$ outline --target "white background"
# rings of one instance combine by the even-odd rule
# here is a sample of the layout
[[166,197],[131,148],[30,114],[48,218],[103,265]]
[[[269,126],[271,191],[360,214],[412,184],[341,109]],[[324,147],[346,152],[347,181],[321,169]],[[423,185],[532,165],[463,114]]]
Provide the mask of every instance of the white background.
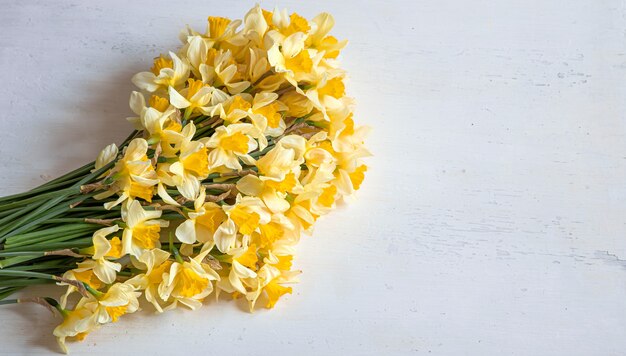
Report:
[[[320,220],[313,237],[303,238],[295,264],[304,271],[299,285],[272,310],[248,314],[232,301],[210,302],[198,312],[182,310],[158,316],[146,310],[93,333],[84,342],[70,345],[73,354],[240,354],[273,355],[300,354],[353,355],[427,354],[448,355],[620,355],[626,348],[626,6],[624,1],[575,0],[449,1],[341,1],[278,2],[310,18],[322,11],[332,12],[337,22],[334,35],[351,40],[342,57],[349,74],[348,92],[358,100],[357,121],[375,128],[368,144],[375,155],[357,201]],[[178,46],[177,33],[187,23],[203,30],[208,14],[240,18],[254,3],[247,1],[0,1],[0,194],[25,190],[93,159],[105,144],[121,141],[131,129],[124,119],[131,114],[127,104],[132,74],[150,67],[152,57]],[[50,331],[58,321],[34,304],[0,308],[0,354],[47,354],[58,350]],[[262,2],[271,9],[278,3]]]

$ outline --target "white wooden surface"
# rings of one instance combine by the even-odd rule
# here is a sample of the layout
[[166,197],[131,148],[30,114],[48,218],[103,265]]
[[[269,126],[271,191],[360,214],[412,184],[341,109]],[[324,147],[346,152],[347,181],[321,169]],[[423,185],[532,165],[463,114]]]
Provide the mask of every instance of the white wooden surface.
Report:
[[[459,355],[618,355],[626,353],[626,11],[625,1],[529,0],[350,1],[278,2],[309,17],[323,10],[334,14],[337,24],[334,35],[351,40],[342,60],[351,74],[348,91],[359,101],[357,121],[375,127],[369,144],[375,156],[357,201],[318,222],[314,237],[304,239],[296,263],[304,271],[299,286],[273,310],[248,314],[230,302],[210,303],[199,312],[179,311],[158,316],[146,311],[123,319],[70,347],[74,355],[135,354],[256,354],[261,355],[306,354],[349,355],[418,354]],[[130,75],[149,66],[151,58],[177,45],[177,31],[187,23],[203,28],[206,15],[241,17],[253,3],[248,1],[0,1],[0,194],[22,191],[92,159],[104,145],[126,137]],[[48,354],[57,350],[51,331],[56,322],[38,306],[1,307],[0,354]],[[276,2],[261,2],[272,8]]]

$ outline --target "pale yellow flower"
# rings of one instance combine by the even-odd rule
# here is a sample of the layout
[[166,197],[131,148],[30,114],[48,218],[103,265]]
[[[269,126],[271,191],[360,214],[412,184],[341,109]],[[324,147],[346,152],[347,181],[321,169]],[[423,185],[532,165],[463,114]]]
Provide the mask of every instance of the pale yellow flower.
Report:
[[258,142],[249,134],[254,130],[254,126],[250,124],[240,124],[242,123],[225,126],[220,126],[216,128],[215,132],[210,138],[201,140],[206,146],[211,149],[208,155],[209,170],[213,171],[222,166],[235,170],[241,170],[242,166],[239,162],[240,158],[245,163],[249,165],[254,165],[254,160],[248,153],[258,148]]
[[94,170],[98,170],[116,159],[118,154],[118,147],[114,144],[110,144],[103,149],[98,156],[95,162],[94,166]]
[[93,300],[89,301],[84,304],[89,304],[93,303],[97,305],[95,309],[96,321],[100,324],[104,324],[117,321],[119,317],[125,314],[133,313],[138,310],[139,306],[138,298],[142,293],[135,291],[135,288],[129,284],[123,283],[115,283],[102,295],[97,297]]
[[167,185],[175,185],[180,193],[186,198],[192,200],[196,199],[200,191],[200,182],[208,176],[209,172],[209,160],[208,151],[205,145],[202,141],[192,141],[196,131],[195,125],[191,122],[185,126],[180,134],[175,139],[173,134],[169,136],[175,141],[176,149],[180,152],[174,158],[174,162],[161,165],[164,173],[160,175],[161,181]]
[[291,271],[291,267],[293,256],[288,254],[276,255],[272,251],[268,251],[268,255],[263,260],[263,265],[259,270],[257,274],[256,284],[251,290],[246,293],[246,297],[249,303],[250,310],[253,310],[258,299],[263,294],[266,304],[266,308],[273,308],[281,296],[292,292],[292,288],[284,286],[284,284],[293,283],[297,281],[295,277],[301,272],[299,271]]
[[286,175],[297,170],[300,165],[304,163],[304,154],[306,150],[306,139],[301,136],[293,135],[288,135],[279,140],[276,146],[256,161],[256,165],[260,174],[264,176],[274,178],[282,181]]
[[109,209],[115,206],[129,198],[141,198],[147,201],[151,201],[155,185],[158,183],[157,175],[151,162],[147,157],[148,143],[143,138],[137,138],[132,140],[126,148],[123,157],[118,160],[113,170],[115,180],[108,192],[96,196],[97,199],[105,198],[115,193],[121,193],[117,200],[108,202],[104,204],[105,208]]
[[253,244],[249,246],[243,246],[229,251],[231,266],[229,273],[228,278],[223,278],[216,284],[219,289],[229,293],[236,292],[244,294],[248,291],[247,290],[243,283],[248,279],[253,279],[257,277],[257,274],[253,271],[257,269],[256,265],[258,261],[256,246]]
[[328,34],[334,26],[334,18],[329,13],[321,13],[312,19],[312,29],[309,33],[308,37],[306,41],[306,45],[324,52],[324,58],[336,58],[338,55],[340,50],[344,48],[348,41],[338,41],[335,37],[328,35]]
[[167,300],[162,300],[158,292],[158,287],[163,281],[163,276],[170,268],[173,262],[170,258],[170,253],[157,248],[149,250],[144,250],[139,257],[130,259],[136,268],[146,271],[137,275],[125,282],[140,290],[143,290],[146,300],[152,304],[158,312],[164,312],[162,303],[170,302]]
[[210,57],[206,58],[204,63],[200,64],[198,68],[203,82],[211,85],[215,87],[222,87],[231,94],[239,94],[250,86],[250,82],[242,79],[238,64],[234,59],[231,50],[217,50],[211,47],[207,52]]
[[168,91],[171,104],[178,109],[185,109],[186,116],[191,115],[194,110],[199,110],[206,109],[206,106],[210,103],[213,87],[205,86],[202,81],[193,79],[188,79],[188,86],[179,92],[173,87],[169,87]]
[[289,209],[290,205],[286,198],[288,193],[294,190],[300,185],[297,178],[301,172],[298,165],[293,171],[285,175],[283,179],[274,178],[263,176],[258,177],[253,175],[248,175],[241,178],[237,183],[237,189],[242,193],[249,196],[253,196],[261,198],[269,210],[275,213],[280,213]]
[[262,200],[256,197],[238,195],[234,205],[223,205],[222,207],[228,218],[219,226],[214,235],[214,242],[219,251],[226,253],[232,248],[237,248],[237,238],[238,234],[245,236],[251,236],[262,224],[266,224],[271,220],[272,216]]
[[239,94],[231,97],[227,97],[224,101],[202,111],[206,116],[218,116],[228,124],[234,124],[245,118],[249,115],[248,111],[251,107],[250,101],[252,97],[248,94]]
[[65,339],[70,338],[74,340],[82,341],[89,333],[96,329],[99,325],[96,319],[95,313],[96,309],[94,304],[90,304],[77,307],[73,310],[67,311],[63,316],[63,321],[54,329],[53,334],[56,338],[59,345],[63,352],[67,354],[68,350]]
[[158,291],[159,295],[162,300],[168,300],[172,299],[173,301],[166,309],[174,308],[179,302],[192,309],[200,307],[203,299],[213,291],[213,282],[220,279],[219,275],[207,264],[203,262],[204,259],[211,250],[207,249],[195,257],[183,262],[173,262],[168,271],[163,274],[163,280],[158,287]]
[[189,244],[195,243],[196,241],[204,243],[211,242],[216,231],[221,224],[225,221],[227,216],[218,204],[211,202],[205,202],[206,194],[203,188],[198,197],[194,202],[194,210],[187,213],[189,218],[177,227],[175,234],[178,240],[184,243]]
[[272,30],[269,35],[274,44],[268,49],[268,61],[275,71],[283,74],[285,79],[291,83],[294,87],[298,87],[298,81],[315,81],[316,77],[314,67],[319,61],[320,57],[315,55],[315,52],[305,48],[306,35],[301,32],[294,33],[286,37]]
[[116,322],[121,315],[133,313],[138,310],[139,306],[138,297],[141,293],[136,291],[131,285],[122,283],[116,283],[109,288],[106,293],[101,293],[96,297],[83,297],[77,304],[74,309],[64,313],[63,318],[63,322],[55,328],[53,333],[57,338],[58,343],[66,354],[68,350],[65,342],[68,337],[78,340],[82,340],[92,331],[101,325],[112,322]]
[[169,87],[180,88],[185,82],[189,76],[190,69],[186,59],[182,59],[172,52],[169,52],[170,60],[162,56],[155,59],[153,68],[148,72],[141,72],[133,76],[132,82],[138,87],[149,92],[164,91]]
[[277,100],[279,96],[275,93],[264,93],[255,94],[252,105],[249,111],[249,116],[258,133],[258,137],[254,137],[259,141],[259,149],[262,150],[267,146],[267,140],[266,136],[273,137],[278,137],[284,133],[286,126],[282,113],[286,111],[287,108]]
[[160,247],[160,233],[161,227],[166,227],[170,225],[168,221],[157,219],[162,216],[162,211],[158,210],[144,210],[139,202],[135,200],[128,200],[122,207],[122,217],[127,227],[123,230],[122,243],[122,254],[129,254],[136,257],[141,256],[144,250],[156,248]]
[[78,263],[75,272],[82,272],[91,269],[99,280],[106,284],[111,284],[115,281],[117,273],[122,269],[120,263],[110,261],[109,259],[117,259],[122,257],[121,250],[121,242],[119,237],[115,237],[110,240],[107,239],[107,236],[119,230],[119,226],[114,225],[109,227],[103,228],[98,230],[94,233],[92,238],[94,251],[91,259]]

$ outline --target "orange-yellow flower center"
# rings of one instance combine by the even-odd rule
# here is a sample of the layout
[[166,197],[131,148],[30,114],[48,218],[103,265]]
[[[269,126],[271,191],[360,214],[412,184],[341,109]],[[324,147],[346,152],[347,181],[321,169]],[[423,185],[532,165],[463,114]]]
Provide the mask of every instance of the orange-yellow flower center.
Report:
[[262,9],[262,14],[265,20],[269,27],[269,29],[272,29],[276,27],[273,24],[273,12]]
[[251,104],[244,99],[240,96],[235,96],[230,105],[228,109],[227,114],[231,114],[234,110],[241,110],[246,111],[251,108]]
[[291,190],[295,187],[296,183],[295,174],[293,173],[288,173],[282,181],[278,181],[269,180],[265,181],[265,185],[268,187],[272,188],[279,192],[283,192],[283,193]]
[[111,246],[111,247],[107,254],[106,253],[106,257],[119,258],[121,257],[121,252],[122,246],[121,241],[119,237],[115,236],[109,241]]
[[105,307],[107,313],[108,313],[112,320],[112,322],[117,322],[120,316],[124,315],[126,313],[128,306],[128,304],[121,306],[109,307]]
[[274,128],[278,127],[280,123],[281,115],[278,111],[279,107],[278,103],[274,102],[270,104],[262,107],[255,110],[255,113],[262,115],[266,117],[269,128]]
[[219,37],[223,35],[227,26],[231,21],[230,19],[222,17],[215,17],[212,16],[208,17],[210,37],[214,39]]
[[333,185],[329,185],[327,188],[323,189],[322,193],[319,197],[318,199],[318,203],[326,207],[331,207],[332,205],[335,201],[335,196],[337,192],[337,188]]
[[251,244],[247,250],[240,256],[235,259],[236,261],[245,266],[253,270],[256,270],[257,268],[258,257],[256,252],[257,248],[255,244]]
[[264,289],[267,294],[268,299],[267,308],[273,308],[274,306],[281,296],[287,293],[292,294],[292,287],[285,287],[278,284],[275,279],[274,279],[265,286]]
[[354,135],[355,131],[354,130],[354,122],[352,118],[352,115],[348,116],[343,122],[345,126],[340,135],[342,137],[348,137]]
[[246,154],[248,151],[248,146],[249,138],[245,135],[240,132],[233,133],[235,134],[224,137],[220,140],[220,147],[227,151],[232,151],[241,154]]
[[165,261],[159,265],[154,267],[151,272],[147,277],[150,284],[157,284],[162,282],[163,278],[162,279],[163,273],[165,273],[169,269],[173,262],[174,261],[168,260]]
[[131,198],[141,198],[149,202],[151,202],[152,197],[153,195],[154,187],[152,186],[145,186],[138,183],[134,181],[131,181],[130,184],[129,194]]
[[205,214],[196,218],[196,223],[201,225],[207,228],[210,232],[215,232],[221,223],[226,220],[226,215],[223,210],[219,207],[207,207]]
[[261,248],[271,247],[272,244],[283,236],[284,232],[283,226],[279,224],[274,222],[269,223],[264,225],[259,226],[260,230],[260,234],[257,235],[255,241],[257,241]]
[[323,39],[320,47],[321,49],[325,49],[326,51],[324,55],[325,58],[331,58],[333,59],[337,57],[340,53],[340,51],[336,49],[331,49],[337,45],[338,41],[335,37],[331,36],[328,36]]
[[158,76],[160,73],[161,69],[166,68],[172,68],[173,66],[173,60],[165,58],[166,57],[161,56],[154,58],[154,63],[152,69],[151,67],[151,71],[154,75]]
[[260,217],[257,213],[253,212],[248,212],[243,208],[239,205],[238,205],[230,211],[230,217],[235,223],[238,227],[241,234],[245,235],[249,235],[259,226]]
[[200,80],[188,79],[188,89],[187,96],[186,94],[187,99],[191,99],[204,85],[204,83]]
[[303,50],[293,57],[285,57],[285,64],[286,68],[295,72],[311,72],[313,63],[307,50]]
[[[180,132],[182,129],[182,127],[181,123],[178,122],[173,120],[169,120],[169,122],[165,125],[164,130],[170,130],[176,132]],[[165,141],[167,143],[164,138],[162,138],[162,142],[164,142]]]
[[140,247],[146,249],[151,249],[155,248],[160,237],[160,225],[146,225],[142,224],[133,228],[133,233],[132,238],[134,243]]
[[329,95],[335,98],[342,98],[345,94],[345,87],[342,78],[336,77],[327,81],[323,88],[318,89],[318,93],[320,97],[325,95]]
[[82,332],[75,335],[74,338],[77,341],[82,341],[87,337],[88,333],[89,332]]
[[208,175],[209,171],[208,152],[207,148],[203,148],[189,155],[183,159],[183,165],[186,171],[189,171],[193,174],[198,177],[204,177]]
[[215,60],[218,54],[218,51],[214,48],[210,48],[207,52],[207,56],[205,62],[208,65],[214,67],[215,65]]
[[278,260],[279,260],[274,266],[280,270],[285,271],[289,271],[292,265],[293,256],[289,255],[285,255],[283,256],[277,256]]
[[155,95],[152,95],[149,100],[149,106],[161,112],[163,112],[169,107],[169,103],[168,99]]
[[177,276],[178,280],[177,289],[178,294],[183,297],[192,297],[204,291],[208,286],[209,280],[202,277],[191,268],[183,267]]
[[73,271],[74,277],[78,280],[82,282],[86,283],[90,286],[95,289],[100,289],[103,285],[103,284],[94,273],[93,270],[89,269],[90,270],[80,271],[82,272]]
[[307,33],[310,29],[310,26],[305,18],[301,16],[296,13],[292,13],[290,17],[290,24],[283,32],[286,37],[294,33],[299,32]]
[[367,170],[367,166],[366,165],[362,165],[358,167],[351,173],[349,173],[349,177],[352,183],[354,189],[357,190],[361,187],[360,186],[364,179],[364,174]]

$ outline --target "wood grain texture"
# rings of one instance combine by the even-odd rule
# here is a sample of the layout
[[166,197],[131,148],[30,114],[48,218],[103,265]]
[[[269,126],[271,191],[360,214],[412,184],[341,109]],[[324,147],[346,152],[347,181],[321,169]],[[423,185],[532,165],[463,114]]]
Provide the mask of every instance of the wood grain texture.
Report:
[[[358,100],[357,121],[372,126],[370,170],[355,202],[320,220],[313,237],[303,239],[295,265],[304,270],[300,285],[273,310],[248,314],[229,301],[210,302],[199,313],[182,310],[157,316],[146,310],[90,335],[85,342],[70,345],[74,354],[172,354],[184,350],[191,355],[218,353],[271,355],[298,354],[358,355],[409,354],[464,355],[622,355],[626,347],[626,10],[625,1],[550,0],[468,1],[346,1],[282,2],[277,4],[311,17],[324,10],[336,17],[335,36],[351,40],[342,58],[350,74],[347,91]],[[0,194],[25,190],[94,158],[103,146],[126,137],[131,74],[150,66],[151,58],[178,45],[177,32],[187,23],[202,28],[207,14],[240,18],[253,3],[248,1],[20,1],[0,0]],[[49,354],[57,349],[50,330],[57,322],[38,306],[1,307],[0,354]],[[276,2],[261,2],[271,8]]]

